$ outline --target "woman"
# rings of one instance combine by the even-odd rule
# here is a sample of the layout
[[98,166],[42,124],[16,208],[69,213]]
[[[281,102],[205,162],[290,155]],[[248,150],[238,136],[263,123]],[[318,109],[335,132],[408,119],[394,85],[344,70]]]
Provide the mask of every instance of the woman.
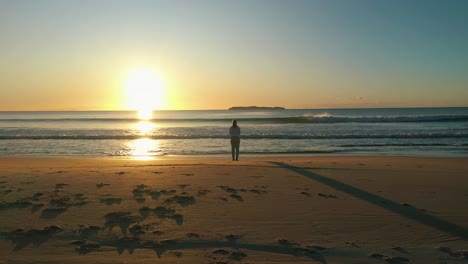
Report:
[[234,160],[238,161],[239,156],[240,138],[240,128],[237,124],[237,120],[233,120],[232,122],[232,126],[231,126],[229,131],[231,138],[231,145],[232,159],[234,162]]

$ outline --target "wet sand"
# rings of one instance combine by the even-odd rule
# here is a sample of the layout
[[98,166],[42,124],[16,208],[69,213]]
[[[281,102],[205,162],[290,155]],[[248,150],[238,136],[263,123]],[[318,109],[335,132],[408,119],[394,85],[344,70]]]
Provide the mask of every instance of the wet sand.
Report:
[[0,158],[0,263],[287,263],[465,263],[468,259],[468,158],[366,157],[304,157],[286,156],[249,158],[234,163],[227,158],[167,159],[148,161],[88,158]]

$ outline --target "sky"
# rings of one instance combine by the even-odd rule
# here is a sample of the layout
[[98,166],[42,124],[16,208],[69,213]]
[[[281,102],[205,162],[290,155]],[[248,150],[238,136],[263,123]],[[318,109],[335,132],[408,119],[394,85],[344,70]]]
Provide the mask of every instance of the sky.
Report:
[[151,93],[163,97],[153,100],[165,103],[157,107],[164,109],[226,109],[232,106],[279,106],[290,108],[436,107],[468,106],[468,1],[462,0],[340,0],[278,1],[247,0],[243,1],[203,0],[198,1],[88,0],[0,0],[0,111],[45,110],[123,110],[135,107],[128,104],[130,92],[138,95],[131,100],[152,98],[137,87],[125,87],[130,75],[139,69],[149,69],[157,75],[164,93]]

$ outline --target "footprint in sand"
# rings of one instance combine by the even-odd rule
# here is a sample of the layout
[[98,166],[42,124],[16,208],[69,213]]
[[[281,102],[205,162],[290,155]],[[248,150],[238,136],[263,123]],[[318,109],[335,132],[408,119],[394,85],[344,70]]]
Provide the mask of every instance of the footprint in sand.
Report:
[[211,261],[209,262],[220,263],[228,263],[229,260],[238,261],[242,261],[245,257],[249,256],[248,255],[240,251],[235,251],[231,252],[227,250],[223,249],[219,249],[212,251],[209,257]]
[[143,226],[136,224],[129,228],[129,232],[133,235],[137,237],[140,235],[142,235],[146,233]]
[[86,197],[85,197],[81,194],[76,194],[73,196],[64,196],[51,199],[49,202],[50,205],[56,207],[66,207],[64,208],[73,207],[80,207],[88,203],[84,200],[88,198]]
[[188,232],[190,233],[186,233],[185,236],[189,238],[199,238],[201,237],[198,233]]
[[455,251],[455,252],[450,249],[451,248],[445,247],[439,247],[438,249],[443,252],[453,257],[462,257],[466,260],[468,260],[468,250],[465,249],[464,251],[463,249],[461,250]]
[[61,189],[65,186],[70,185],[68,184],[63,183],[59,183],[55,185],[55,190],[57,190]]
[[21,184],[28,185],[35,183],[34,181],[24,181],[26,182],[21,182]]
[[159,206],[155,208],[145,207],[140,208],[139,212],[141,216],[145,219],[149,217],[149,216],[153,214],[160,218],[161,219],[172,219],[176,221],[177,225],[181,226],[183,224],[184,218],[182,214],[176,213],[175,214],[175,210],[167,207],[161,206]]
[[100,231],[104,230],[104,228],[99,226],[93,225],[89,226],[83,225],[79,225],[79,229],[77,231],[81,238],[89,238],[89,237],[97,235]]
[[180,185],[176,185],[179,187],[183,189],[184,189],[189,186],[191,185],[188,184],[178,184]]
[[229,234],[225,236],[224,237],[224,238],[231,242],[234,242],[238,240],[244,236],[245,235]]
[[109,186],[111,184],[103,183],[98,183],[97,185],[96,183],[96,188],[100,189],[106,186]]
[[10,189],[6,189],[8,190],[5,190],[1,192],[0,191],[0,195],[5,195],[10,193],[13,191]]
[[141,184],[137,186],[136,187],[132,192],[135,199],[141,198],[145,195],[147,195],[152,191],[148,188],[149,186],[142,184]]
[[175,257],[180,258],[183,256],[183,253],[179,251],[170,251],[169,253],[173,254]]
[[256,194],[260,194],[258,195],[263,194],[269,193],[267,191],[255,189],[251,189],[248,191]]
[[232,194],[229,196],[236,200],[240,202],[243,202],[244,200],[240,195],[236,194]]
[[222,185],[218,185],[220,186],[216,186],[222,189],[226,192],[234,194],[236,194],[238,191],[234,188],[228,186]]
[[166,196],[175,194],[177,191],[175,190],[161,190],[160,192],[161,194]]
[[203,189],[205,190],[199,190],[197,193],[198,196],[207,196],[205,195],[211,191],[209,190]]
[[100,244],[95,242],[85,241],[84,243],[75,248],[75,251],[82,255],[84,255],[93,252],[98,251],[100,247]]
[[14,251],[19,250],[31,244],[35,246],[38,246],[50,239],[56,234],[61,232],[64,230],[60,227],[55,225],[51,225],[46,227],[42,229],[29,229],[31,230],[17,229],[12,231],[8,233],[6,238],[12,241],[15,245]]
[[[126,249],[131,254],[133,254],[135,249],[139,247],[140,241],[140,239],[136,237],[129,237],[125,236],[120,238],[117,240],[117,250],[120,256]],[[152,246],[154,243],[151,242],[153,241],[148,241],[151,243],[148,245],[144,244],[148,247]]]
[[156,231],[152,231],[152,235],[153,234],[157,236],[161,236],[164,235],[164,232],[159,230],[154,230]]
[[407,254],[408,252],[407,250],[399,246],[394,246],[393,245],[392,250],[394,250],[398,252]]
[[58,207],[56,208],[47,208],[43,210],[40,217],[43,219],[51,219],[55,218],[66,211],[68,209],[64,207]]
[[31,199],[35,201],[39,200],[40,198],[44,196],[44,193],[35,193],[32,197],[31,195]]
[[116,226],[120,227],[122,233],[126,235],[128,227],[131,225],[138,222],[142,221],[144,219],[140,216],[132,215],[131,212],[127,211],[118,211],[120,212],[115,212],[109,213],[104,216],[106,220],[106,221],[104,226],[109,229],[111,230]]
[[389,263],[408,263],[410,260],[406,258],[400,257],[395,257],[387,256],[382,254],[376,253],[373,253],[369,254],[370,259],[371,258],[375,258],[381,260],[383,260]]
[[146,198],[142,197],[139,197],[135,199],[136,202],[140,204],[145,203],[146,202]]
[[50,172],[47,174],[60,174],[65,172],[63,171],[58,171],[54,172]]
[[25,199],[20,199],[14,202],[0,202],[0,211],[5,210],[26,208],[32,206],[34,205],[29,201]]
[[119,204],[123,201],[122,200],[121,198],[109,197],[111,198],[106,198],[100,199],[101,204],[102,203],[105,203],[107,205]]
[[327,198],[332,198],[337,199],[338,197],[334,195],[328,194],[319,193],[318,196],[325,198],[329,199]]
[[40,209],[45,205],[41,203],[42,204],[36,204],[32,205],[31,211],[33,212],[31,213],[34,213]]
[[293,246],[299,246],[299,244],[291,241],[287,239],[277,239],[277,243],[282,246],[292,247]]
[[193,196],[183,195],[176,195],[173,197],[165,200],[165,203],[170,204],[175,203],[179,204],[183,206],[188,206],[194,204],[196,201],[194,197]]

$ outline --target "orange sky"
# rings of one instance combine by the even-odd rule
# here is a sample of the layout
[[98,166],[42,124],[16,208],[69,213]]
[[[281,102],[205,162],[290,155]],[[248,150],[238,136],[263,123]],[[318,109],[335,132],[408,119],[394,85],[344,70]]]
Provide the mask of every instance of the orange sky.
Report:
[[[288,108],[408,107],[431,106],[467,106],[468,98],[468,30],[464,23],[466,6],[462,8],[449,3],[435,2],[429,6],[425,1],[395,2],[364,1],[338,5],[329,1],[196,1],[182,4],[176,1],[133,1],[123,2],[95,1],[59,1],[46,0],[38,2],[28,1],[5,1],[0,3],[0,58],[0,111],[17,110],[121,110],[133,108],[129,102],[139,97],[143,101],[151,101],[150,96],[160,96],[137,87],[127,88],[124,82],[130,72],[143,68],[153,70],[164,82],[164,109],[223,109],[240,105],[281,106]],[[159,98],[154,98],[154,108],[160,107]],[[129,96],[129,89],[138,94]]]

